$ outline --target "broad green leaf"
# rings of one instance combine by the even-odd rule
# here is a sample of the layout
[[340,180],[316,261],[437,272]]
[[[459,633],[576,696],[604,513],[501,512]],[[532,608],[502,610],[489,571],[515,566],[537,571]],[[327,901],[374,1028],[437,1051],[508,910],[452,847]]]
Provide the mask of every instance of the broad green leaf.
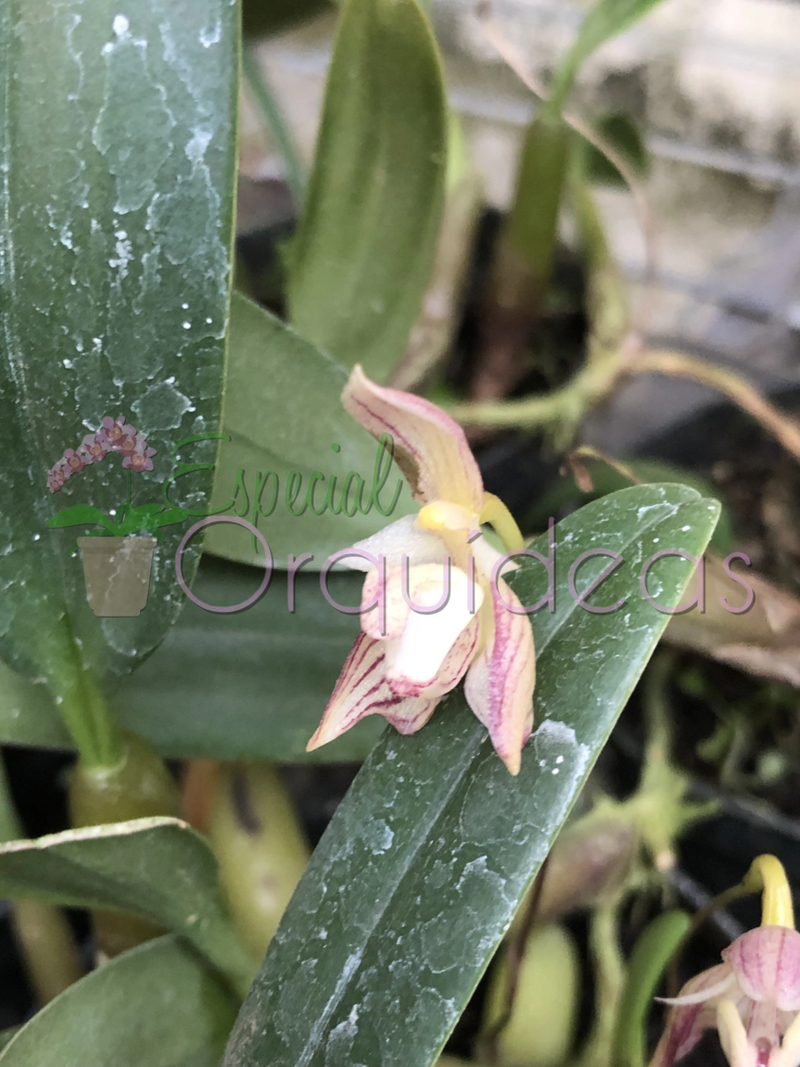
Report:
[[[267,312],[236,293],[232,301],[230,352],[224,411],[224,428],[232,440],[222,442],[217,467],[212,505],[215,510],[233,504],[226,512],[247,519],[266,536],[276,566],[286,568],[289,554],[314,553],[308,568],[320,571],[329,555],[353,544],[414,509],[409,488],[391,458],[344,409],[339,398],[348,377],[344,369]],[[208,551],[237,561],[264,566],[264,549],[245,528],[228,523],[209,526],[205,544]],[[352,471],[365,483],[362,492],[355,477],[347,479]],[[377,493],[377,503],[369,507],[373,486]],[[359,501],[370,510],[365,515],[358,508]],[[342,497],[346,486],[348,490],[346,505]],[[332,508],[344,509],[335,515]]]
[[554,107],[561,108],[583,62],[598,48],[613,37],[624,32],[656,6],[662,0],[594,0],[593,5],[583,20],[573,42],[556,72],[551,89],[550,99]]
[[32,840],[17,840],[0,845],[0,898],[27,898],[65,906],[108,908],[133,912],[182,935],[227,977],[239,992],[246,990],[252,975],[252,964],[237,936],[220,897],[216,859],[205,839],[180,820],[171,818],[151,818],[68,831]]
[[[512,779],[488,743],[486,731],[466,706],[461,690],[446,698],[424,730],[404,739],[389,729],[370,756],[330,824],[290,904],[237,1021],[223,1067],[310,1067],[349,1063],[425,1067],[435,1061],[558,832],[668,620],[641,597],[638,578],[644,562],[661,547],[702,553],[716,520],[719,506],[682,486],[664,485],[632,488],[599,500],[564,520],[557,529],[555,613],[544,610],[533,617],[538,653],[535,732],[523,755],[521,774]],[[626,560],[589,600],[594,605],[614,604],[621,595],[629,598],[617,613],[593,615],[579,607],[567,588],[569,568],[579,555],[598,547],[617,552]],[[678,604],[692,569],[688,561],[671,559],[651,575],[649,591],[666,606]],[[524,604],[533,605],[547,590],[544,567],[528,558],[510,580]],[[593,557],[582,565],[576,587],[582,591],[608,567],[609,559]]]
[[[590,476],[592,487],[588,492],[580,488],[572,477],[561,477],[538,497],[524,518],[522,525],[523,530],[538,531],[546,527],[550,516],[557,517],[600,497],[630,486],[631,479],[603,459],[586,456],[580,460]],[[660,460],[644,458],[624,460],[624,465],[641,482],[676,482],[691,487],[703,495],[713,496],[718,490],[714,485],[694,472]],[[709,543],[709,548],[724,556],[735,549],[735,535],[730,509],[723,498],[719,519]]]
[[[148,606],[139,617],[97,619],[88,606],[80,555],[72,550],[75,532],[46,529],[47,519],[69,506],[91,505],[110,515],[128,498],[128,474],[115,454],[73,475],[58,493],[47,490],[47,471],[107,416],[125,415],[157,451],[154,470],[131,476],[134,504],[161,501],[161,484],[172,471],[174,446],[187,434],[218,430],[228,309],[237,98],[237,8],[226,0],[145,0],[126,6],[110,0],[10,0],[0,6],[1,156],[5,221],[0,239],[1,342],[0,347],[0,589],[0,653],[26,674],[44,675],[62,689],[82,666],[106,676],[123,672],[159,644],[183,603],[172,561],[182,531],[172,530],[157,547]],[[192,480],[192,503],[207,507],[211,475],[203,472]],[[194,545],[185,563],[191,579],[200,546]],[[213,459],[214,441],[204,457]]]
[[446,103],[438,52],[427,20],[416,0],[349,0],[343,5],[326,88],[324,108],[304,214],[290,250],[288,292],[290,319],[300,333],[349,367],[360,362],[369,376],[383,381],[403,354],[431,271],[442,206],[447,136]]
[[1,1067],[169,1067],[216,1067],[237,1010],[228,990],[193,951],[172,934],[127,952],[80,980],[39,1012],[19,1031],[0,1056]]
[[[190,602],[160,648],[131,675],[123,679],[112,701],[118,723],[146,738],[162,756],[246,759],[337,761],[365,759],[381,732],[382,720],[370,718],[332,744],[306,755],[305,745],[316,728],[359,627],[358,617],[337,611],[322,598],[318,575],[297,574],[295,613],[287,609],[287,577],[276,573],[264,598],[246,611],[228,615],[213,614]],[[69,749],[71,742],[45,686],[34,684],[0,665],[0,742]],[[236,605],[257,590],[263,574],[253,568],[233,568],[206,558],[192,592],[212,605]],[[344,573],[330,575],[329,593],[341,605],[358,605],[364,574]]]

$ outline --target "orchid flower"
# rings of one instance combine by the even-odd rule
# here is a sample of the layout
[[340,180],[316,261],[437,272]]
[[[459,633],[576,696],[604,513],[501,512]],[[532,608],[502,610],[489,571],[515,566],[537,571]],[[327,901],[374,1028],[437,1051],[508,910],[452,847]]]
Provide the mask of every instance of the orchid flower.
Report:
[[478,467],[461,427],[435,405],[411,394],[375,385],[356,365],[342,395],[343,407],[378,440],[391,436],[395,458],[421,508],[418,514],[400,519],[351,549],[361,555],[343,561],[350,567],[367,571],[361,603],[361,631],[345,664],[319,726],[308,745],[309,751],[333,740],[368,715],[381,714],[402,734],[413,734],[427,722],[440,700],[465,677],[465,696],[473,712],[487,728],[494,747],[512,774],[519,773],[522,749],[532,731],[535,664],[533,633],[519,600],[500,574],[503,557],[483,536],[481,524],[490,522],[509,551],[523,548],[523,539],[510,513],[498,498],[485,492]]
[[85,436],[78,450],[83,459],[86,464],[102,461],[108,454],[110,450],[110,446],[103,431],[98,431],[98,434],[90,434]]
[[141,433],[136,435],[135,440],[135,447],[132,449],[125,448],[119,450],[124,452],[125,457],[122,463],[123,467],[130,469],[135,472],[150,471],[155,469],[151,457],[157,454],[155,449],[147,447],[146,437]]
[[70,475],[73,473],[78,473],[83,470],[86,464],[86,460],[83,456],[72,449],[66,449],[63,458],[62,463],[69,469]]
[[131,425],[125,423],[125,417],[121,415],[115,420],[108,416],[102,419],[101,427],[98,431],[98,438],[103,437],[107,443],[109,448],[118,451],[122,451],[126,439],[135,440],[137,433],[136,429]]
[[71,473],[62,459],[48,472],[48,487],[51,493],[59,491],[64,485],[66,480],[70,477]]
[[744,933],[722,952],[723,963],[704,971],[686,984],[677,998],[664,1001],[672,1006],[663,1035],[649,1067],[670,1067],[690,1051],[706,1030],[716,1028],[724,1051],[731,1067],[800,1067],[800,934],[794,928],[791,892],[782,866],[774,856],[757,857],[742,885],[747,890],[763,885],[762,926]]

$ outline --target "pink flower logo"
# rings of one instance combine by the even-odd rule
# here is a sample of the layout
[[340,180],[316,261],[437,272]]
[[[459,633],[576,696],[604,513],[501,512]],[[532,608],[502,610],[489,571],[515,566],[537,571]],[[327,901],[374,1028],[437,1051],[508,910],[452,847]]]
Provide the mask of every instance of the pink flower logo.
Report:
[[130,424],[126,423],[124,414],[115,419],[107,415],[96,432],[85,436],[77,450],[66,449],[63,456],[48,473],[47,486],[51,493],[58,492],[72,475],[81,471],[87,466],[101,461],[111,452],[123,455],[123,466],[135,473],[153,470],[152,456],[156,455],[156,450],[147,446],[146,436]]
[[102,419],[101,427],[97,433],[97,437],[104,436],[110,449],[117,451],[122,449],[126,441],[135,439],[137,431],[132,425],[126,424],[124,416],[120,415],[115,420],[108,416]]
[[84,458],[73,449],[65,449],[63,460],[61,461],[65,468],[69,471],[69,475],[80,472],[86,464]]
[[156,454],[156,450],[147,447],[146,439],[143,434],[138,434],[135,439],[134,449],[125,449],[126,455],[123,461],[123,467],[127,468],[135,472],[141,472],[147,470],[153,470],[152,456]]
[[83,441],[78,450],[86,464],[102,461],[110,450],[110,448],[103,433],[99,432],[96,434],[91,434],[84,437]]

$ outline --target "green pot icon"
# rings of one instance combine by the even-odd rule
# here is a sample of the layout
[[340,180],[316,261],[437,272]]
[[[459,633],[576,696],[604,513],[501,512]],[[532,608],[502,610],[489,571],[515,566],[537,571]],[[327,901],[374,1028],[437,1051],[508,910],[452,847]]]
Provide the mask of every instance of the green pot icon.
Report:
[[130,617],[139,615],[147,602],[156,537],[129,536],[125,537],[88,536],[77,538],[82,554],[88,602],[95,615],[103,617]]

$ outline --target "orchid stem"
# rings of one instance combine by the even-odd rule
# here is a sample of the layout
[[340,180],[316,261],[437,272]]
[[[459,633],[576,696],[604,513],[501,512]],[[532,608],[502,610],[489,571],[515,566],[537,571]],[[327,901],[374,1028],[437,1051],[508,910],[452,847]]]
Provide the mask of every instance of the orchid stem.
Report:
[[50,688],[61,716],[74,740],[82,762],[89,768],[114,768],[122,759],[121,739],[110,709],[92,673],[83,666],[66,616],[56,637],[57,648],[51,650],[50,658],[55,664],[49,678]]
[[796,460],[800,461],[800,425],[791,417],[783,413],[769,401],[753,386],[739,375],[725,368],[704,362],[681,353],[668,351],[652,351],[643,353],[635,367],[636,373],[653,372],[675,377],[683,377],[711,387],[726,396],[756,421],[782,445]]
[[[38,901],[26,900],[11,901],[12,928],[24,963],[39,1003],[43,1005],[52,1000],[83,975],[83,969],[71,931],[64,915],[58,907]],[[11,797],[2,756],[0,756],[0,842],[15,840],[25,836]]]
[[710,387],[725,395],[754,420],[800,462],[800,424],[769,401],[757,389],[737,373],[678,352],[656,350],[637,352],[637,339],[630,334],[620,349],[599,350],[566,385],[546,395],[507,401],[459,404],[449,408],[450,414],[464,425],[497,429],[518,427],[530,430],[540,427],[558,429],[567,434],[574,430],[589,411],[611,393],[620,380],[636,374],[650,373],[685,378]]
[[603,1067],[610,1063],[619,1004],[625,980],[625,966],[619,945],[618,930],[618,903],[599,905],[592,915],[589,936],[596,983],[594,1023],[592,1032],[580,1058],[580,1067]]

